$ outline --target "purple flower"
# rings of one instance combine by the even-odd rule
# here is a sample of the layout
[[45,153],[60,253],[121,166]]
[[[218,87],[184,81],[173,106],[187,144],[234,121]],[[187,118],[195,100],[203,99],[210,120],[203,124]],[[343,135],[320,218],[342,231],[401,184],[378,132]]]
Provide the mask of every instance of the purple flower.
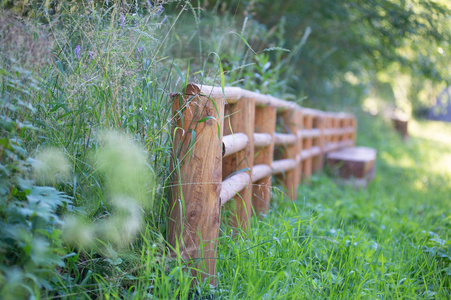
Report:
[[147,0],[147,4],[148,4],[150,8],[153,8],[153,6],[149,0]]
[[165,23],[167,19],[167,15],[166,14],[162,22],[160,23],[163,24]]
[[135,20],[134,23],[135,27],[138,27],[139,26],[139,22]]
[[121,29],[124,29],[125,22],[125,18],[122,14],[120,22],[121,26]]
[[140,45],[137,50],[138,50],[139,53],[141,53],[143,49],[142,45],[141,47]]
[[80,59],[80,49],[81,49],[80,45],[77,45],[74,50],[75,57],[79,59]]
[[155,14],[156,16],[160,15],[163,11],[164,9],[162,5],[161,4]]
[[88,56],[89,54],[88,64],[90,64],[93,58],[94,53],[91,51],[89,51]]

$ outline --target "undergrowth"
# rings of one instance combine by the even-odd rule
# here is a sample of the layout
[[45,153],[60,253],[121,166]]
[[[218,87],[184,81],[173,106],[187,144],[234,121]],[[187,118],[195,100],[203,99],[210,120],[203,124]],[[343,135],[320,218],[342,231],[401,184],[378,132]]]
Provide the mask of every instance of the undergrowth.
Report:
[[316,175],[309,186],[304,185],[299,189],[298,198],[294,203],[281,196],[273,198],[272,211],[260,221],[253,219],[251,232],[236,239],[230,232],[230,228],[224,229],[219,252],[219,298],[290,299],[326,298],[331,299],[378,298],[449,299],[451,291],[451,243],[450,239],[451,217],[450,194],[451,190],[450,155],[451,138],[448,133],[451,128],[449,124],[413,120],[410,128],[412,136],[405,142],[382,119],[360,114],[358,144],[373,147],[378,150],[377,177],[366,190],[356,190],[350,187],[339,187],[326,175]]

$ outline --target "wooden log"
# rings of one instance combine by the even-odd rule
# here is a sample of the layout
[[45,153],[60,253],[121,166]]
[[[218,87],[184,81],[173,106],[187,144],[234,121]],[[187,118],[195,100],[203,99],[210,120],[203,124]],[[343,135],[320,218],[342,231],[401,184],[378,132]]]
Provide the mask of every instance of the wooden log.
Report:
[[261,164],[253,166],[252,182],[256,182],[262,179],[271,175],[271,167],[267,165]]
[[335,137],[337,137],[337,139],[341,139],[343,135],[346,135],[352,132],[354,132],[354,129],[351,127],[345,127],[341,128],[330,128],[325,130],[325,135]]
[[342,127],[341,129],[343,130],[342,139],[343,141],[347,141],[350,140],[350,127],[351,121],[350,117],[346,116],[348,117],[343,118],[342,123]]
[[344,129],[346,126],[346,118],[340,116],[339,115],[337,119],[338,125],[337,131],[338,133],[338,142],[340,142],[344,140],[346,135],[346,133]]
[[267,133],[254,133],[254,147],[265,147],[271,145],[272,142],[273,144],[273,139],[271,134]]
[[296,144],[297,140],[297,136],[294,134],[288,134],[278,133],[274,133],[274,142],[275,146],[289,145],[293,145]]
[[313,123],[313,127],[320,132],[319,133],[318,137],[313,140],[313,147],[317,147],[319,151],[317,155],[314,155],[314,157],[312,163],[313,172],[319,172],[323,169],[324,155],[324,145],[325,141],[324,130],[325,122],[324,117],[321,113],[314,118]]
[[354,146],[356,145],[357,127],[357,119],[354,117],[353,116],[351,125],[353,130],[352,131],[351,138],[353,147]]
[[338,119],[335,113],[327,113],[328,117],[328,127],[325,131],[328,137],[328,142],[325,147],[325,149],[326,153],[334,150],[337,149],[338,143],[338,136],[339,132],[338,125]]
[[301,149],[300,156],[300,162],[303,163],[306,159],[310,157],[311,153],[310,154],[310,149],[303,149],[302,151]]
[[395,129],[403,138],[405,141],[408,137],[408,120],[409,119],[400,117],[394,116],[393,115],[392,120]]
[[307,115],[311,116],[315,116],[323,114],[324,112],[320,110],[309,108],[303,108],[305,107],[301,108],[302,111],[304,116],[308,116]]
[[228,135],[223,137],[222,143],[223,147],[223,157],[226,157],[239,151],[245,148],[249,143],[249,139],[247,135],[243,133],[233,133],[235,134]]
[[[169,200],[168,215],[169,219],[167,239],[172,247],[177,248],[182,258],[191,262],[194,267],[191,272],[202,283],[205,279],[208,284],[216,285],[216,273],[215,262],[217,243],[220,221],[220,194],[221,186],[222,134],[224,110],[224,105],[222,101],[213,102],[206,97],[200,96],[191,96],[183,97],[175,94],[172,105],[174,124],[172,136],[174,137],[173,146],[173,186]],[[200,260],[196,258],[205,258]]]
[[325,121],[324,136],[325,134],[325,142],[323,146],[324,153],[322,154],[326,154],[329,150],[332,144],[333,144],[332,137],[330,133],[330,130],[332,130],[333,123],[332,120],[332,115],[329,113],[325,113],[323,117]]
[[332,128],[334,132],[334,133],[332,136],[332,141],[335,145],[339,143],[340,138],[339,136],[341,132],[340,131],[340,120],[338,116],[336,114],[332,119]]
[[320,147],[316,146],[312,146],[310,150],[310,153],[312,157],[315,157],[321,155],[321,151],[322,152]]
[[234,197],[238,195],[242,190],[248,186],[251,181],[248,172],[241,172],[233,175],[223,181],[220,195],[221,205],[222,206]]
[[284,172],[286,173],[293,170],[297,169],[298,165],[298,162],[294,159],[283,159],[281,160],[273,161],[272,164],[272,172],[271,170],[272,175],[274,175],[279,174]]
[[327,155],[327,163],[333,173],[343,178],[348,178],[352,177],[359,178],[364,178],[373,168],[375,163],[377,151],[375,149],[364,147],[347,147],[347,148],[332,152]]
[[347,119],[346,130],[346,140],[352,140],[352,134],[353,130],[352,123],[352,118],[348,117]]
[[216,100],[220,100],[224,101],[229,104],[234,104],[238,102],[242,99],[252,98],[257,106],[273,106],[278,108],[282,110],[293,109],[300,109],[300,106],[292,102],[285,101],[274,97],[270,95],[265,95],[245,90],[240,88],[234,87],[224,87],[224,91],[221,86],[211,86],[189,83],[187,89],[193,92],[189,95],[203,95],[211,98]]
[[[237,103],[226,105],[225,121],[224,126],[224,134],[230,135],[233,131],[243,133],[248,137],[249,142],[243,150],[230,155],[223,159],[223,178],[227,177],[232,173],[236,172],[243,169],[247,169],[247,174],[251,179],[253,166],[254,152],[254,142],[255,102],[255,98],[246,98],[244,94]],[[231,226],[247,231],[249,228],[252,211],[251,199],[252,195],[252,185],[249,181],[243,190],[236,197],[234,217],[231,221]]]
[[[303,159],[302,164],[302,176],[303,180],[308,184],[312,173],[312,159],[311,155],[307,155],[305,159]],[[313,125],[313,115],[311,114],[307,114],[309,115],[304,115],[303,122],[304,128],[308,130],[311,130]],[[303,143],[302,150],[305,151],[305,150],[310,152],[310,148],[312,147],[312,138],[310,137],[304,137],[303,139]]]
[[265,95],[265,97],[260,97],[256,98],[256,105],[261,106],[273,106],[278,108],[281,110],[298,110],[302,107],[292,102],[285,101],[274,97],[270,95]]
[[[257,165],[261,164],[271,166],[273,161],[273,156],[274,148],[273,137],[275,129],[277,108],[275,107],[268,106],[266,107],[256,107],[255,114],[255,136],[265,134],[270,136],[270,143],[264,147],[261,143],[256,143],[254,164]],[[270,207],[271,189],[271,178],[269,175],[257,181],[251,180],[254,182],[253,189],[252,205],[257,216],[261,214],[265,215]]]
[[[321,132],[319,128],[316,128],[312,129],[305,129],[301,130],[298,132],[301,137],[302,135],[302,138],[315,138],[320,136],[321,134]],[[314,120],[318,119],[316,118],[318,117],[314,117]]]
[[187,90],[186,95],[202,95],[210,98],[216,101],[216,100],[221,101],[225,103],[232,104],[237,102],[245,95],[246,91],[240,88],[236,87],[225,87],[223,91],[222,86],[212,86],[202,85],[193,83],[187,84]]
[[[296,136],[297,139],[295,144],[285,146],[284,158],[292,160],[296,162],[298,153],[302,150],[302,140],[297,134],[300,129],[302,129],[302,110],[286,110],[281,113],[284,125],[289,132],[290,133]],[[286,189],[288,196],[291,200],[295,200],[297,196],[297,187],[300,182],[301,178],[301,166],[299,165],[298,167],[289,170],[285,172],[284,181],[284,185]]]
[[300,161],[303,162],[310,158],[312,158],[315,156],[319,155],[321,152],[320,148],[316,146],[315,146],[308,149],[303,149],[300,153],[299,158],[300,156]]

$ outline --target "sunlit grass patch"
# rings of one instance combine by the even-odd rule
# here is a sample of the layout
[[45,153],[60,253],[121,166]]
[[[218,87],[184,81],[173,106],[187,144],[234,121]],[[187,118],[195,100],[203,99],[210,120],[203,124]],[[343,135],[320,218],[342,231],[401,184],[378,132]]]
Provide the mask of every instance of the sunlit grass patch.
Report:
[[[451,201],[451,181],[439,176],[435,169],[448,154],[436,146],[435,140],[419,138],[413,134],[410,140],[404,141],[395,133],[390,124],[376,118],[362,120],[359,124],[362,131],[371,132],[371,136],[361,136],[358,144],[376,147],[382,155],[378,156],[376,180],[365,191],[336,186],[331,179],[322,175],[313,177],[311,186],[302,186],[299,192],[298,200],[294,203],[275,195],[270,213],[260,221],[253,219],[252,230],[246,235],[234,237],[225,229],[220,243],[218,269],[220,273],[219,295],[226,298],[280,299],[327,298],[339,299],[359,298],[393,298],[448,299],[451,294],[450,286],[451,246],[450,225]],[[438,135],[446,135],[448,124],[433,124]],[[433,153],[432,157],[424,154]]]
[[409,123],[409,131],[410,135],[427,140],[440,144],[451,145],[451,123],[442,122],[436,121],[428,121],[424,120],[420,121],[416,120],[411,120]]

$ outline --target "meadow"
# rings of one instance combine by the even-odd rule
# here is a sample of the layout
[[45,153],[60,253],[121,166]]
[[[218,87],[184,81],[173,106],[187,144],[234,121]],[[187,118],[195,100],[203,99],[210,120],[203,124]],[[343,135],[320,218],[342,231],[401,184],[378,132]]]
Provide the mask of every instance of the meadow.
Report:
[[[294,75],[296,63],[308,45],[309,30],[305,30],[293,49],[284,49],[283,21],[269,29],[252,20],[241,21],[228,14],[204,14],[188,1],[167,13],[163,5],[141,3],[139,8],[109,4],[98,7],[67,4],[54,8],[52,17],[40,8],[30,12],[27,18],[12,18],[2,11],[0,15],[1,178],[0,187],[0,293],[4,299],[116,299],[394,299],[451,299],[451,124],[413,118],[410,123],[410,138],[404,141],[393,129],[391,123],[380,115],[373,116],[361,109],[361,99],[324,100],[318,101],[289,87],[301,79]],[[377,148],[376,179],[364,190],[339,186],[326,174],[314,174],[310,185],[301,185],[295,202],[288,200],[281,188],[274,187],[270,212],[261,219],[253,218],[250,232],[244,233],[223,223],[218,242],[218,286],[214,288],[194,281],[184,261],[168,257],[166,208],[171,179],[171,93],[181,91],[190,81],[239,86],[318,108],[351,111],[358,117],[357,144]],[[256,37],[274,41],[261,51],[254,47]],[[361,95],[362,85],[357,84],[349,94]]]

